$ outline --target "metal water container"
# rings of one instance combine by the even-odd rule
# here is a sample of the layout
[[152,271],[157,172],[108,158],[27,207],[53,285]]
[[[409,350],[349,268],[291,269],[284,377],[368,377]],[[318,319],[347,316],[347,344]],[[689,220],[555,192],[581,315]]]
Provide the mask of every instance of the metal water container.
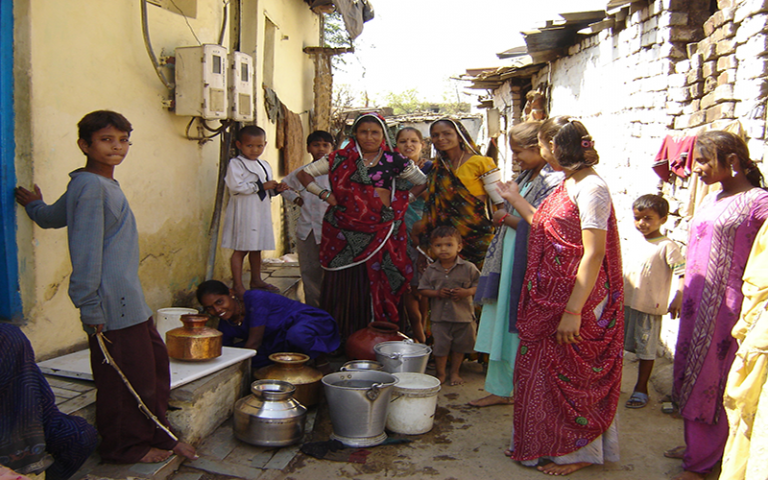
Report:
[[252,395],[242,398],[236,402],[234,412],[234,435],[240,440],[253,445],[269,447],[280,447],[294,444],[300,442],[304,434],[307,409],[292,397],[296,388],[290,383],[278,380],[258,380],[251,385]]

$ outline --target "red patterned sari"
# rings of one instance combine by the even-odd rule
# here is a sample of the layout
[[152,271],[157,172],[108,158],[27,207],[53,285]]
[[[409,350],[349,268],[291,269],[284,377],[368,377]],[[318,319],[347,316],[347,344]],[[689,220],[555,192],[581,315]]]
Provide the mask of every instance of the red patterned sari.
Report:
[[[328,209],[324,218],[320,256],[321,265],[331,273],[364,265],[370,292],[370,302],[356,302],[363,308],[373,308],[373,320],[399,323],[398,303],[412,276],[413,270],[406,251],[407,233],[403,219],[408,205],[408,183],[393,178],[390,185],[391,193],[391,206],[385,206],[375,189],[367,169],[358,153],[356,143],[352,139],[346,147],[331,154],[329,180],[338,205]],[[338,322],[343,337],[364,326],[359,317],[366,315],[364,311],[360,316],[348,311],[350,306],[345,304],[345,288],[350,291],[357,286],[336,285],[337,291],[331,313]],[[390,161],[395,154],[385,147],[381,162]]]
[[519,307],[517,324],[520,340],[514,378],[514,459],[521,461],[565,455],[584,447],[608,430],[614,419],[620,390],[623,341],[623,283],[619,240],[614,212],[612,206],[608,223],[606,252],[595,286],[583,308],[580,333],[583,340],[580,344],[559,345],[554,337],[575,284],[577,272],[583,255],[582,231],[578,208],[568,196],[563,183],[541,204],[534,217],[529,239],[528,263]]

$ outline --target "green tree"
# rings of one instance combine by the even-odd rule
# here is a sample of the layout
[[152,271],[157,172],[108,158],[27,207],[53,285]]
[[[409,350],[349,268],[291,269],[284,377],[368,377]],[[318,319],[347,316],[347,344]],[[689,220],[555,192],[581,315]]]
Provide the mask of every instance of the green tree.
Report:
[[391,92],[387,93],[384,98],[385,106],[393,109],[393,113],[396,115],[410,114],[429,110],[430,103],[420,99],[417,90],[413,89],[409,89],[399,93]]

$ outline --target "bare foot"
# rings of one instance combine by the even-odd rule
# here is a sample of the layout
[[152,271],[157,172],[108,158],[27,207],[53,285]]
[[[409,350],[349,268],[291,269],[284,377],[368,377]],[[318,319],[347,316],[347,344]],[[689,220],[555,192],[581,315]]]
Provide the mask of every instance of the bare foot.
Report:
[[663,455],[668,458],[677,459],[682,459],[686,451],[686,446],[682,445],[669,450],[665,451]]
[[688,471],[683,471],[682,473],[673,478],[673,480],[703,480],[706,478],[706,474],[704,474]]
[[242,285],[235,285],[234,284],[233,289],[235,292],[236,296],[242,299],[244,294],[246,291],[245,287]]
[[280,289],[274,285],[267,283],[262,281],[262,282],[253,283],[249,284],[251,289],[256,289],[265,290],[272,293],[280,293]]
[[450,386],[456,386],[464,384],[465,382],[460,376],[456,375],[452,375],[450,378]]
[[493,394],[487,396],[480,399],[468,402],[468,405],[478,407],[483,407],[495,405],[510,405],[514,403],[512,397],[504,397]]
[[173,449],[173,453],[184,457],[190,460],[194,460],[199,458],[194,447],[184,442],[179,441]]
[[582,462],[569,464],[565,464],[559,465],[553,462],[542,466],[537,467],[538,470],[549,475],[558,476],[563,476],[568,475],[593,464],[586,462]]
[[163,462],[171,456],[172,452],[167,450],[162,450],[154,447],[150,447],[150,449],[139,461],[139,463],[154,463]]
[[446,381],[446,376],[445,374],[439,375],[441,374],[437,374],[436,377],[440,382],[441,385],[445,383]]
[[512,457],[513,453],[514,452],[510,449],[505,449],[503,453],[504,453],[504,455],[508,457]]

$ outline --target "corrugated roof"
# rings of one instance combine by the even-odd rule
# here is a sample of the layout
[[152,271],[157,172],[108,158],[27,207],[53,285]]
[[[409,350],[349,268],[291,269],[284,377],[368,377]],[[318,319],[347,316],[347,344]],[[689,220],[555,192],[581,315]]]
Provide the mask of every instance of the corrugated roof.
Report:
[[631,4],[649,0],[609,0],[605,10],[596,10],[561,13],[559,19],[547,21],[545,26],[521,32],[526,43],[526,47],[514,47],[496,55],[500,58],[514,58],[512,65],[497,68],[477,69],[468,69],[461,79],[472,83],[466,88],[475,89],[494,90],[510,79],[528,79],[540,69],[542,65],[559,57],[567,55],[567,48],[579,41],[580,37],[597,33],[605,28],[613,28],[617,21],[623,21]]

